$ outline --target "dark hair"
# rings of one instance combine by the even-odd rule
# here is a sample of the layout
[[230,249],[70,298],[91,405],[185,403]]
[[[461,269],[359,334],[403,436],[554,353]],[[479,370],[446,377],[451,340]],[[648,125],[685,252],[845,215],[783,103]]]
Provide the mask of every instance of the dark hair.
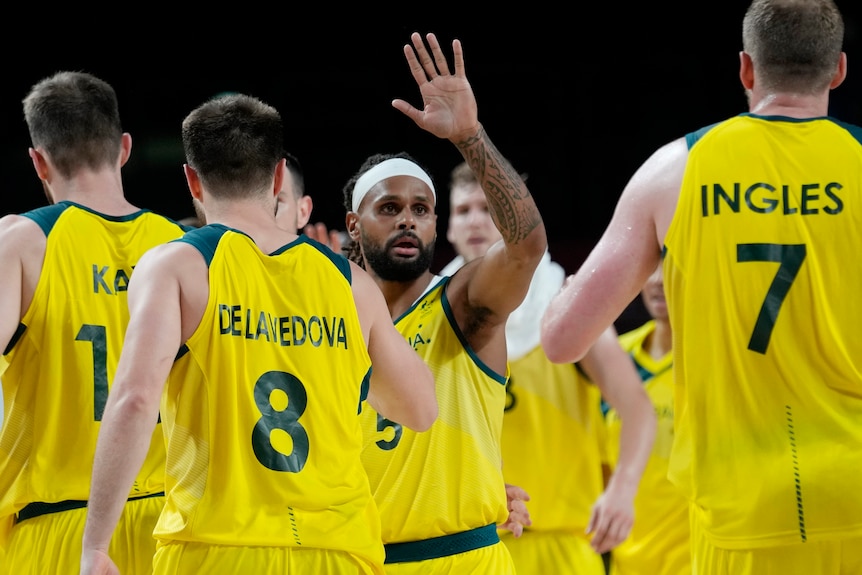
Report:
[[742,32],[743,50],[752,58],[759,80],[770,90],[787,91],[802,94],[815,94],[827,89],[833,79],[842,49],[844,34],[844,23],[840,12],[833,0],[753,0],[745,13]]
[[284,150],[283,155],[286,161],[286,166],[291,174],[293,182],[292,188],[296,199],[300,199],[305,194],[304,175],[304,171],[297,157],[289,152],[285,151]]
[[217,96],[207,101],[188,114],[182,124],[182,139],[187,162],[198,174],[202,183],[213,196],[241,198],[256,194],[271,181],[276,165],[284,156],[282,120],[277,110],[255,97],[242,94],[229,93]]
[[[420,163],[405,151],[395,153],[376,153],[366,158],[357,171],[346,183],[343,188],[343,205],[348,212],[353,211],[352,203],[353,199],[353,190],[359,178],[374,166],[386,160],[396,158],[401,158],[406,159],[420,166],[431,177],[429,171]],[[342,246],[342,251],[350,260],[364,268],[364,261],[361,254],[361,249],[358,243],[354,241],[350,241]]]
[[61,175],[67,179],[83,168],[95,170],[115,163],[119,156],[123,133],[115,90],[108,83],[86,72],[62,71],[37,82],[23,100],[23,110],[33,147],[44,149]]

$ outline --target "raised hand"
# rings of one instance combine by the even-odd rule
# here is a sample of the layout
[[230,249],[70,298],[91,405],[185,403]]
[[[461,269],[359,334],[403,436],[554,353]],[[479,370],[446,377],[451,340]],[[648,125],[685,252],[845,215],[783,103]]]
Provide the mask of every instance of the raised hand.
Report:
[[413,46],[405,44],[404,52],[412,74],[418,85],[423,101],[423,109],[419,110],[404,100],[396,99],[392,101],[392,106],[411,118],[419,127],[441,138],[448,139],[456,143],[474,137],[480,129],[478,118],[477,105],[473,91],[466,77],[462,47],[458,39],[453,40],[454,67],[455,73],[451,73],[445,56],[435,35],[431,33],[426,35],[430,53],[419,33],[412,33],[411,38]]
[[326,225],[321,222],[316,223],[308,223],[302,230],[305,235],[329,247],[337,253],[341,253],[342,248],[341,233],[337,230],[328,230]]

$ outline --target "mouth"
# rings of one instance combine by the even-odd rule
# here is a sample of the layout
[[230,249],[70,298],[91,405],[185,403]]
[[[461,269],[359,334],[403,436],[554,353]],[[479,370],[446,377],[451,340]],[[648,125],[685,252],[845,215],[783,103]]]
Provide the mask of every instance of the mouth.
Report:
[[419,250],[419,240],[413,237],[405,235],[398,238],[391,244],[393,253],[397,255],[409,257],[418,254]]

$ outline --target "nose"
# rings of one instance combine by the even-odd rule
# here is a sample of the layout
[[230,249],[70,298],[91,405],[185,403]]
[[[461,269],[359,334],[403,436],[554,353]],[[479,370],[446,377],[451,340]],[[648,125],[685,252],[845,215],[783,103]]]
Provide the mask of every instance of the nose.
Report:
[[402,216],[398,224],[398,229],[416,229],[416,223],[413,215],[411,211],[406,210],[402,212]]

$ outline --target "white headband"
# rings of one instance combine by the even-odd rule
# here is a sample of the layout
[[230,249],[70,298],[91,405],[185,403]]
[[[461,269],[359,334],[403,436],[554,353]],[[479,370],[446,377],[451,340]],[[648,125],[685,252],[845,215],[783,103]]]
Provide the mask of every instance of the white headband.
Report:
[[412,161],[402,158],[391,158],[377,164],[367,171],[359,178],[354,186],[352,196],[352,211],[357,212],[362,200],[369,190],[378,183],[390,177],[397,176],[410,176],[420,180],[429,186],[436,201],[436,193],[431,178],[425,171]]

